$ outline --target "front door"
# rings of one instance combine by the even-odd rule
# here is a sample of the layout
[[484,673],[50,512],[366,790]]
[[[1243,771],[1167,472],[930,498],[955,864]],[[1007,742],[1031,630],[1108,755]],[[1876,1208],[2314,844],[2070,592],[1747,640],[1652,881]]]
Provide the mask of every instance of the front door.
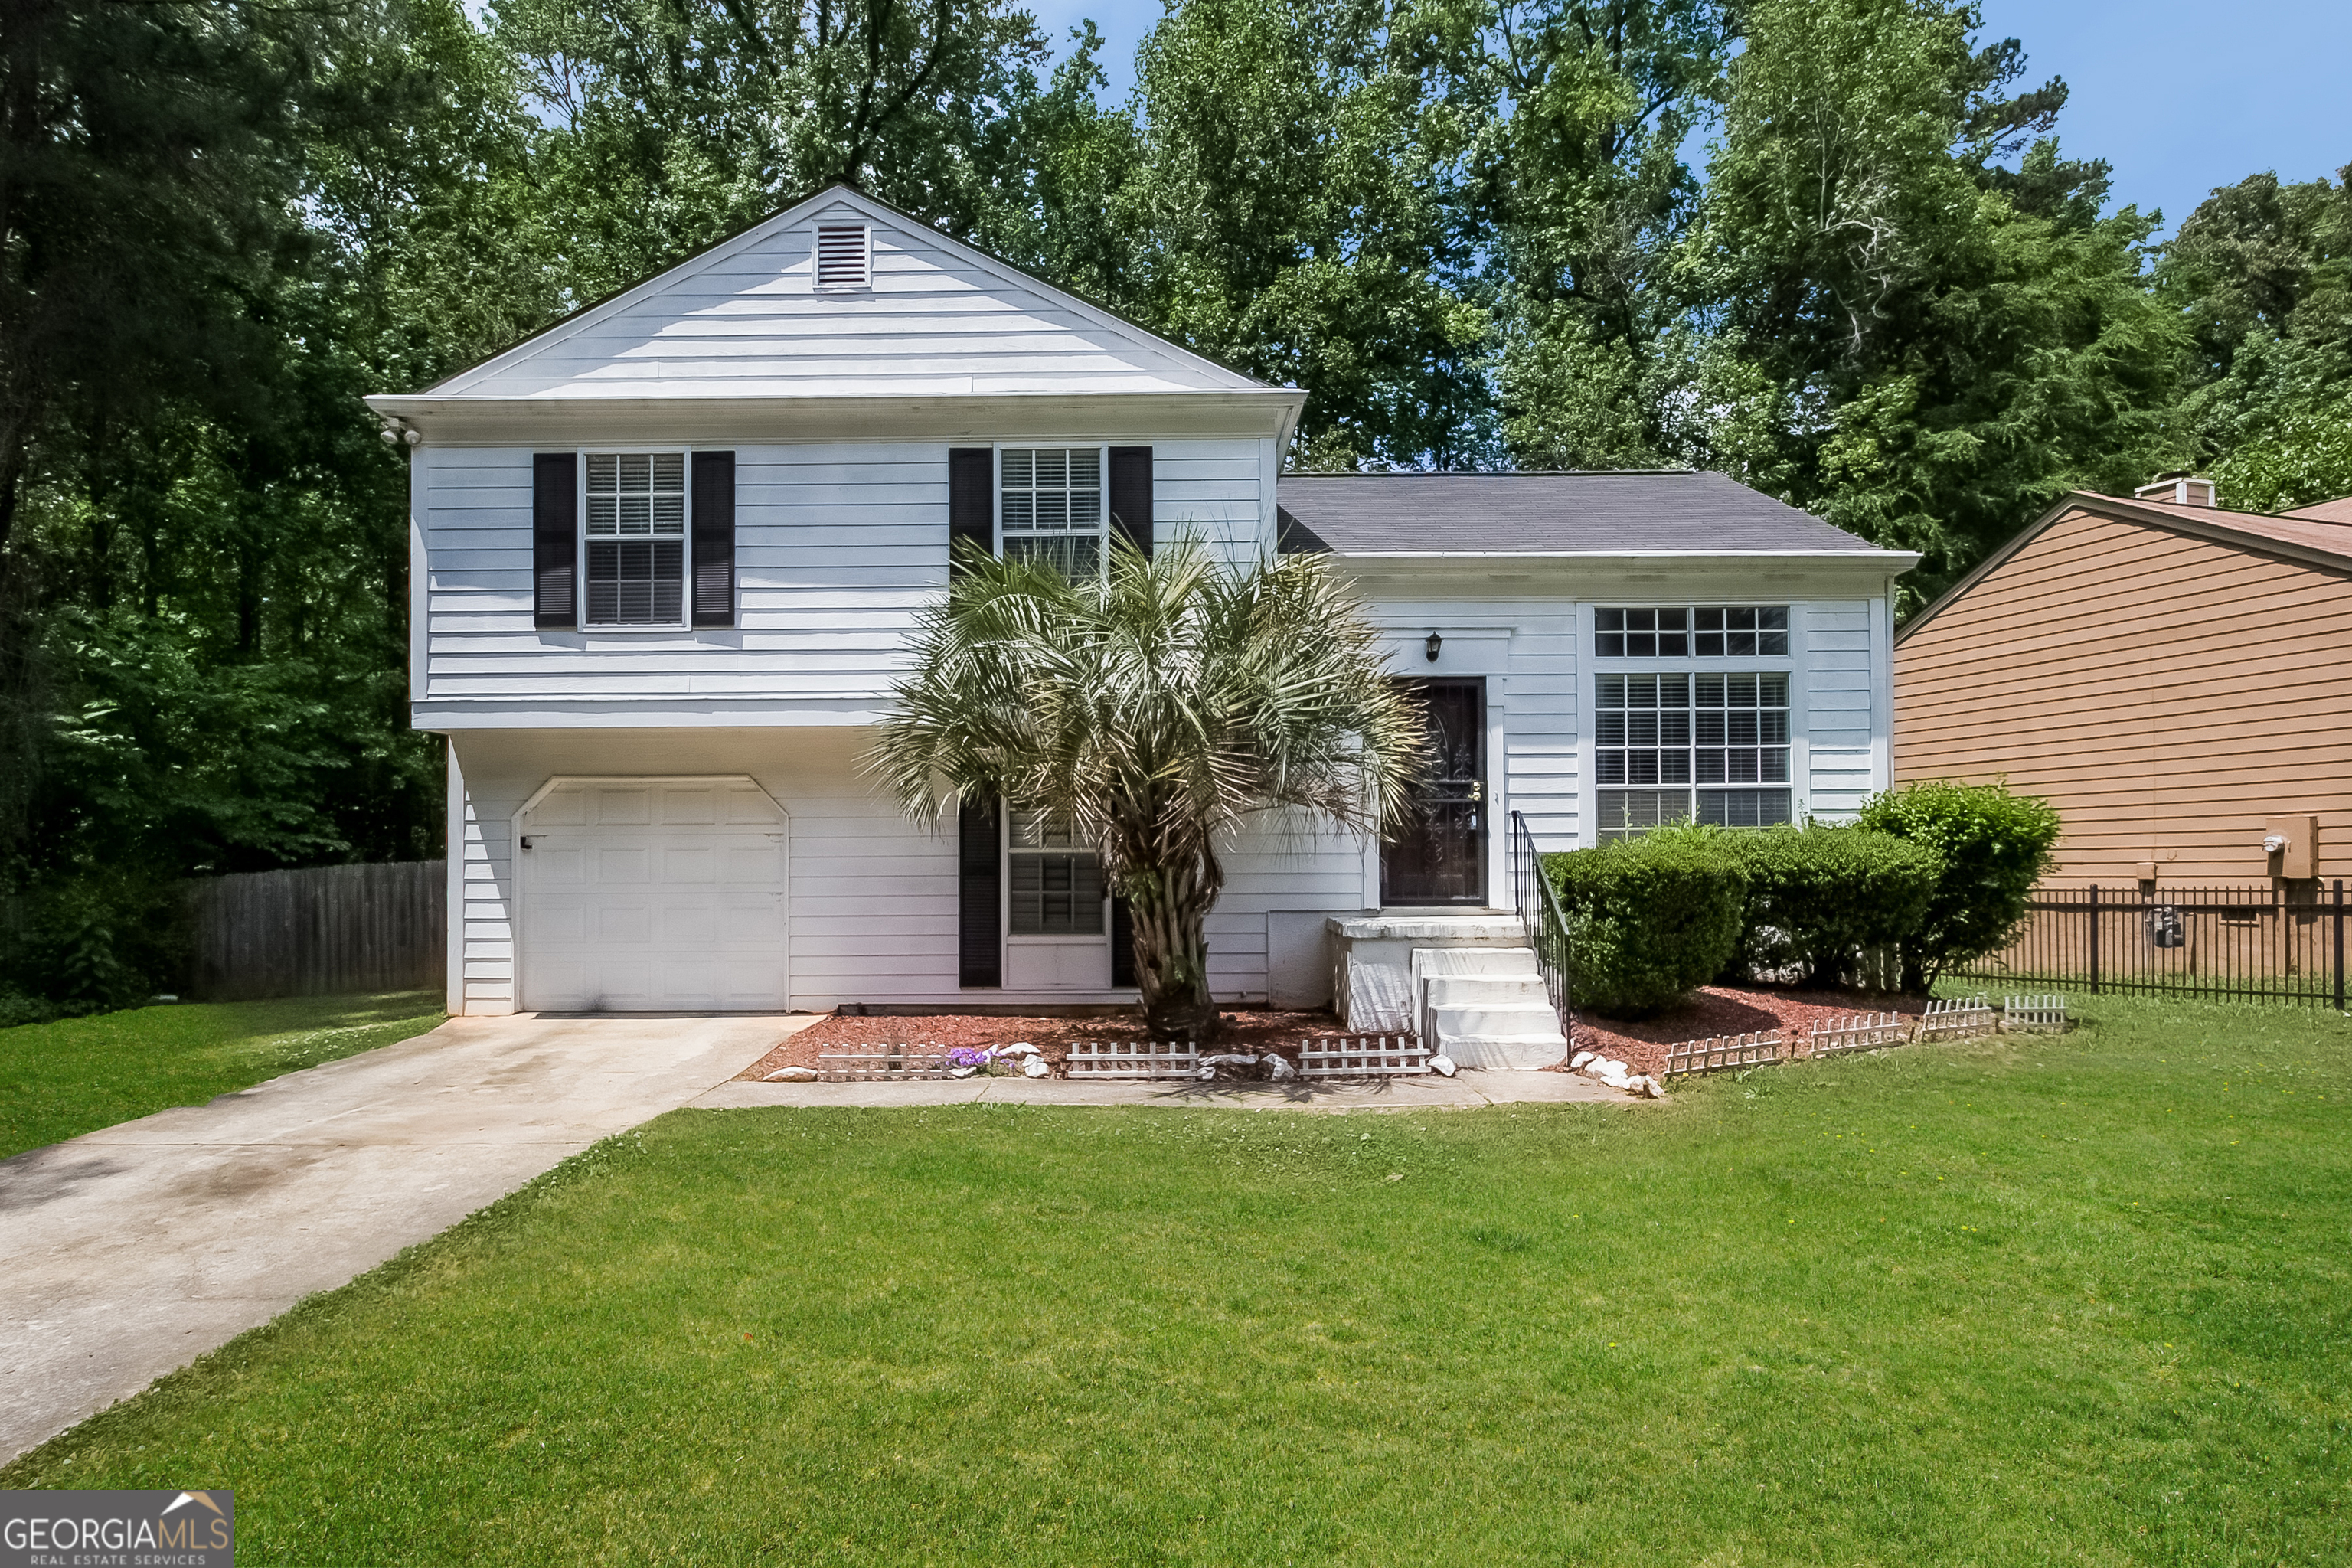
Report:
[[1436,756],[1421,816],[1381,847],[1381,901],[1384,907],[1483,906],[1486,903],[1484,774],[1486,723],[1484,680],[1475,679],[1408,680],[1423,698]]

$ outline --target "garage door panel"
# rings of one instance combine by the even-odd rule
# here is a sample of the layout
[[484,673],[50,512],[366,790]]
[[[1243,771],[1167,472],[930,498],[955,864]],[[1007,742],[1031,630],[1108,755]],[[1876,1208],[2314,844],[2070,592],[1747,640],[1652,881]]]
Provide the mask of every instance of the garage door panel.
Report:
[[[532,809],[524,828],[535,840],[526,866],[520,925],[524,1005],[540,1010],[761,1009],[787,1006],[787,837],[782,815],[761,791],[714,783],[585,784],[560,786]],[[551,838],[541,828],[581,823]]]

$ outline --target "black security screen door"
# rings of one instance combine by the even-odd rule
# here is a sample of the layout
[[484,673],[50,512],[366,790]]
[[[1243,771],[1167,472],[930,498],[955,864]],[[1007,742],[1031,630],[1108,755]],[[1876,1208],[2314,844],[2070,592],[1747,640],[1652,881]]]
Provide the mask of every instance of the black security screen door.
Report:
[[1484,770],[1485,715],[1484,681],[1477,679],[1406,681],[1423,699],[1437,755],[1433,773],[1424,793],[1425,813],[1381,847],[1381,899],[1387,908],[1486,904]]

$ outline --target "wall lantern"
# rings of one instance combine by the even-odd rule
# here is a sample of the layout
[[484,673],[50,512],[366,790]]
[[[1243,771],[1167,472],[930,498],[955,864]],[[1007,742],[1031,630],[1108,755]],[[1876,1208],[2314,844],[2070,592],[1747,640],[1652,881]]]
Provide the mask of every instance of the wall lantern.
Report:
[[1428,636],[1425,641],[1425,654],[1428,661],[1434,662],[1439,658],[1443,644],[1443,638],[1439,633],[1433,631]]

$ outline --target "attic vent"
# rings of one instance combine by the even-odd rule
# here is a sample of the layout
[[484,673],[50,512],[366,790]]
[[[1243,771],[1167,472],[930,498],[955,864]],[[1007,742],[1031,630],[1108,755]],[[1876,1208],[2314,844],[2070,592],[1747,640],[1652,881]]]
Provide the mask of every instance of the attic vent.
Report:
[[869,228],[863,225],[822,225],[817,227],[815,287],[821,289],[861,289],[870,285]]

